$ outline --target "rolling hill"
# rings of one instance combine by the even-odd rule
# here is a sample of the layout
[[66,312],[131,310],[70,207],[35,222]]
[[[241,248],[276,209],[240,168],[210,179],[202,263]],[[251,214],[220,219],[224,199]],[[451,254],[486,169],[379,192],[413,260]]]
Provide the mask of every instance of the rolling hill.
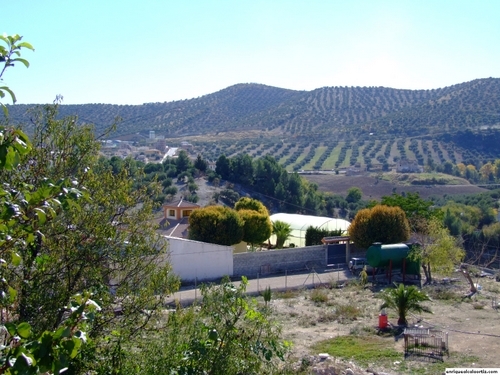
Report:
[[[352,165],[358,163],[367,165],[395,161],[394,157],[417,159],[419,163],[470,162],[478,159],[485,160],[500,157],[500,78],[486,78],[430,90],[406,90],[381,87],[324,87],[309,91],[297,91],[256,84],[238,84],[208,95],[193,99],[161,103],[147,103],[140,105],[85,104],[79,105],[60,105],[60,116],[77,115],[80,122],[94,124],[99,135],[119,117],[115,138],[138,140],[146,138],[151,130],[168,139],[181,138],[198,142],[199,150],[213,158],[222,153],[246,152],[258,157],[270,153],[292,168],[329,169]],[[30,115],[26,113],[33,105],[9,105],[11,124],[29,124]]]
[[[94,123],[98,130],[110,125],[118,116],[122,119],[116,133],[122,135],[153,130],[165,135],[178,136],[227,131],[239,131],[251,129],[274,131],[289,135],[327,135],[335,134],[342,138],[368,133],[407,135],[421,135],[469,129],[476,130],[492,127],[500,127],[500,79],[490,78],[476,80],[439,89],[427,90],[404,90],[379,87],[325,87],[310,91],[297,91],[277,88],[258,84],[238,84],[208,95],[193,99],[162,103],[148,103],[141,105],[118,105],[102,104],[60,105],[61,115],[77,114],[81,121]],[[26,121],[26,111],[32,105],[16,105],[10,107],[12,122]]]

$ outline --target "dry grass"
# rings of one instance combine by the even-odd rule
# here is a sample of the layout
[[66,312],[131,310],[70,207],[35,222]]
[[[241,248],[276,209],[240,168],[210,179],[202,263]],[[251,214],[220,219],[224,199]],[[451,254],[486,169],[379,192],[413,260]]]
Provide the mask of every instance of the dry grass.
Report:
[[[293,358],[307,358],[331,347],[329,343],[337,337],[358,337],[357,345],[362,349],[364,341],[368,344],[376,341],[380,351],[374,351],[372,357],[368,356],[360,357],[358,365],[371,367],[380,372],[404,374],[429,374],[442,373],[445,367],[500,367],[500,359],[495,355],[500,349],[500,312],[492,306],[500,288],[500,284],[491,279],[482,279],[478,282],[483,286],[483,290],[471,299],[461,299],[470,287],[464,280],[454,283],[439,283],[423,288],[433,299],[428,304],[435,314],[410,315],[409,323],[448,331],[451,355],[441,364],[422,364],[403,360],[403,341],[395,342],[394,337],[395,331],[378,331],[378,323],[381,301],[378,297],[379,289],[362,288],[355,282],[338,289],[319,288],[315,289],[273,294],[273,314],[283,325],[284,338],[294,343]],[[352,358],[342,357],[343,353],[355,353],[346,347],[344,352],[339,351],[335,361],[352,361]],[[389,311],[389,321],[396,325],[397,317],[393,311]],[[352,345],[350,340],[337,340],[334,345]],[[310,373],[305,365],[301,367],[304,374]],[[387,359],[379,353],[391,353]],[[396,362],[400,363],[396,367],[392,364]],[[322,345],[315,344],[323,341]]]

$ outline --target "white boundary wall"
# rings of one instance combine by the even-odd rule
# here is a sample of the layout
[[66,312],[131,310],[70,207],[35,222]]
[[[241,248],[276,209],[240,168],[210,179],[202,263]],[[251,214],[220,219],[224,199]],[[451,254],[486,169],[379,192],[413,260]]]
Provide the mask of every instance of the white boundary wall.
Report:
[[164,236],[163,238],[168,242],[168,253],[167,258],[170,262],[173,270],[183,281],[202,280],[207,280],[216,279],[226,275],[233,276],[233,248],[231,247],[184,239]]

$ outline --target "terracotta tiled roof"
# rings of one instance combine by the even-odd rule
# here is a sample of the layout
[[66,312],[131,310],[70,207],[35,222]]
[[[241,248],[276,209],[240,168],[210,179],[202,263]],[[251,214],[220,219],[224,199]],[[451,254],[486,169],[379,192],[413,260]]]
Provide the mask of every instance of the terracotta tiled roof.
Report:
[[200,207],[198,204],[183,200],[184,199],[179,199],[181,200],[174,201],[163,205],[163,207],[172,208],[180,207],[181,208],[198,208]]

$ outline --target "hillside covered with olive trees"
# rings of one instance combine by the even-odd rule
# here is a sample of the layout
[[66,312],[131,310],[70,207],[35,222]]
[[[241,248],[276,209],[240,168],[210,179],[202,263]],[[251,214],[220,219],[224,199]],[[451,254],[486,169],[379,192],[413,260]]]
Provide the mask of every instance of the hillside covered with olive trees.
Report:
[[[146,135],[150,129],[166,136],[180,136],[221,132],[255,130],[291,136],[304,136],[321,137],[326,135],[346,139],[376,133],[380,136],[393,134],[411,136],[446,133],[470,129],[474,131],[500,126],[500,78],[486,78],[430,90],[405,90],[380,87],[324,87],[309,91],[296,91],[256,84],[238,84],[202,97],[165,103],[146,103],[142,105],[122,105],[100,104],[61,105],[61,115],[77,114],[82,122],[94,123],[98,131],[112,123],[117,117],[121,118],[116,135],[142,133]],[[10,109],[12,121],[21,121],[30,105],[15,105]]]
[[[213,161],[222,154],[233,155],[244,152],[254,157],[272,155],[290,170],[332,170],[358,164],[369,169],[374,166],[389,168],[400,159],[416,160],[422,166],[442,165],[446,163],[472,165],[478,169],[487,162],[500,158],[500,78],[486,78],[430,90],[406,90],[381,87],[325,87],[309,91],[297,91],[256,84],[238,84],[208,95],[193,99],[162,103],[146,103],[142,105],[120,105],[102,104],[60,105],[60,116],[77,114],[80,123],[94,123],[96,133],[100,134],[117,120],[116,130],[108,137],[139,142],[149,136],[149,131],[166,138],[169,145],[174,145],[182,140],[190,141],[205,158]],[[15,105],[9,107],[11,123],[29,124],[31,105]]]

